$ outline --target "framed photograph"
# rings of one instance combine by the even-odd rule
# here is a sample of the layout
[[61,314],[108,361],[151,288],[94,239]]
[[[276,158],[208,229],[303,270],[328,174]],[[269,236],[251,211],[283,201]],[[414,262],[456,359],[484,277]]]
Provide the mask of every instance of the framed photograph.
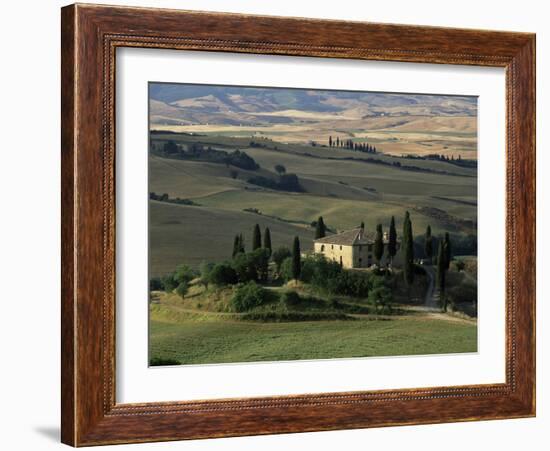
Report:
[[525,417],[535,416],[535,38],[534,34],[73,4],[62,9],[62,442],[78,446]]

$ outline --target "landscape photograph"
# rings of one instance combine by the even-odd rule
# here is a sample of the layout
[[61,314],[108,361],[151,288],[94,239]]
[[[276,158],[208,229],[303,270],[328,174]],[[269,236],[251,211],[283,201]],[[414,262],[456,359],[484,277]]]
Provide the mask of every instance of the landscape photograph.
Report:
[[160,366],[471,353],[477,352],[477,215],[478,103],[476,97],[438,94],[376,92],[149,82],[148,178],[149,240],[149,365]]

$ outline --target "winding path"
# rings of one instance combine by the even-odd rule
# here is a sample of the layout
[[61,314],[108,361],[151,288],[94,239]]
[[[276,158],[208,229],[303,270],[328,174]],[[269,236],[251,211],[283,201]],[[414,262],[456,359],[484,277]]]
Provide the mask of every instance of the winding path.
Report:
[[432,265],[427,265],[423,266],[424,270],[425,270],[429,280],[428,288],[426,292],[424,305],[427,309],[432,310],[439,311],[440,309],[437,295],[435,285],[435,271]]

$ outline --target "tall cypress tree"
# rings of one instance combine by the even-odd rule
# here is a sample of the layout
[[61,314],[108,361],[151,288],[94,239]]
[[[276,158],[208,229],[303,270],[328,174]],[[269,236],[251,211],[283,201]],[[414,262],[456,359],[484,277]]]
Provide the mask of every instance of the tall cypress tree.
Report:
[[258,224],[257,223],[254,227],[253,233],[252,248],[253,251],[257,249],[261,248],[261,235],[260,228]]
[[365,227],[364,221],[361,221],[360,228],[362,229],[366,228]]
[[272,246],[270,233],[270,229],[267,227],[266,226],[264,233],[264,242],[263,247],[268,250],[269,254],[269,256],[271,256],[272,250]]
[[239,252],[241,253],[245,253],[245,247],[243,234],[241,233],[239,236]]
[[299,237],[295,236],[293,244],[292,257],[292,275],[295,280],[299,279],[301,272],[301,254]]
[[426,257],[429,259],[431,265],[431,261],[433,256],[433,240],[431,232],[431,227],[429,224],[426,229],[425,238],[424,249]]
[[379,224],[376,227],[376,233],[374,245],[374,254],[375,258],[377,261],[378,266],[380,266],[380,262],[383,256],[384,247],[383,240],[383,235],[382,226],[383,225]]
[[451,246],[450,237],[448,232],[445,233],[444,246],[445,267],[446,271],[447,270],[449,269],[451,260],[452,258],[452,251]]
[[393,215],[391,218],[388,239],[388,252],[390,259],[390,266],[393,262],[393,259],[395,256],[397,252],[397,235],[395,225],[395,220]]
[[447,305],[445,293],[446,271],[446,263],[445,246],[444,242],[440,239],[439,243],[437,263],[437,286],[439,290],[440,294],[440,299],[442,308],[445,312]]
[[236,236],[235,234],[233,245],[232,257],[235,257],[240,251],[240,238],[238,234]]
[[413,243],[412,224],[410,220],[410,215],[408,210],[405,215],[405,218],[403,226],[403,246],[402,248],[404,264],[403,269],[404,277],[406,282],[409,286],[413,283],[414,279],[414,252]]
[[332,140],[332,136],[329,136],[329,147],[332,147],[333,143]]
[[317,239],[322,238],[326,236],[326,227],[322,216],[320,216],[317,221],[316,226],[315,235],[315,239]]

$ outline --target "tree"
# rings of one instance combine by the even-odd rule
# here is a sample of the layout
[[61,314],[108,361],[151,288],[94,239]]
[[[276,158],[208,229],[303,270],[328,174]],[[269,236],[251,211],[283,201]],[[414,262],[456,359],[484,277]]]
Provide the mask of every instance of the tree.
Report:
[[223,262],[215,265],[211,270],[208,277],[208,281],[213,284],[218,286],[222,286],[229,285],[237,283],[238,279],[237,273],[231,264],[227,262]]
[[253,253],[240,253],[233,259],[232,266],[237,275],[239,282],[245,283],[252,280],[257,282],[258,278],[258,274],[254,257]]
[[388,242],[388,252],[390,259],[390,266],[393,262],[393,259],[395,256],[397,252],[397,235],[395,225],[395,220],[393,215],[391,218],[389,231]]
[[409,287],[413,283],[414,279],[414,252],[413,241],[412,224],[410,220],[410,215],[408,210],[405,215],[403,226],[403,241],[402,245],[403,259],[403,270],[405,281]]
[[340,140],[338,136],[336,139],[336,146],[339,147],[340,147]]
[[380,268],[380,262],[382,258],[384,249],[382,224],[378,224],[376,227],[376,233],[374,245],[374,255],[378,265]]
[[210,275],[215,264],[207,262],[202,262],[200,265],[199,269],[200,273],[200,280],[203,285],[207,288],[210,281]]
[[449,269],[452,258],[452,252],[450,239],[449,234],[448,232],[445,233],[444,244],[444,251],[445,265],[445,269],[447,270]]
[[295,280],[299,279],[301,271],[301,254],[299,237],[295,236],[293,244],[292,259],[292,275]]
[[167,154],[174,154],[179,152],[179,146],[173,141],[168,141],[164,143],[163,148],[163,152]]
[[230,304],[233,310],[237,312],[244,312],[261,305],[269,300],[269,292],[259,285],[252,281],[251,281],[244,285],[238,287],[230,301]]
[[258,224],[257,223],[254,227],[253,233],[252,246],[252,250],[255,250],[261,248],[261,235],[260,228]]
[[244,238],[242,234],[243,233],[239,234],[239,253],[245,253],[245,251]]
[[272,246],[270,233],[270,229],[267,227],[266,226],[264,233],[264,237],[263,248],[267,250],[269,255],[267,256],[271,256],[272,250]]
[[237,170],[231,170],[230,173],[230,175],[232,179],[236,179],[238,177],[239,173]]
[[373,287],[368,293],[368,299],[369,303],[374,304],[377,314],[380,308],[382,309],[382,313],[391,313],[392,309],[391,304],[393,300],[392,291],[387,287],[382,279],[376,279],[373,283]]
[[362,229],[366,228],[365,227],[364,221],[361,221],[360,228]]
[[445,293],[446,271],[447,270],[446,265],[445,244],[440,239],[439,244],[437,262],[437,286],[439,290],[440,294],[440,300],[442,308],[445,312],[447,305]]
[[254,268],[255,272],[257,275],[258,279],[264,282],[268,280],[268,267],[270,255],[268,250],[264,248],[260,248],[255,250],[249,254],[250,258],[250,263]]
[[272,259],[274,262],[276,266],[277,273],[280,273],[281,267],[282,264],[284,260],[292,255],[290,250],[287,247],[283,246],[275,250],[272,254]]
[[286,173],[286,169],[284,165],[278,164],[274,166],[275,171],[280,175]]
[[178,284],[175,280],[174,275],[173,273],[169,273],[171,274],[164,275],[161,280],[162,284],[164,288],[165,292],[170,293],[178,286]]
[[241,236],[237,234],[234,238],[233,248],[232,255],[233,259],[240,251],[241,253]]
[[178,295],[183,299],[188,290],[188,283],[184,281],[185,282],[182,282],[177,286],[175,291],[177,295]]
[[173,277],[177,284],[188,283],[195,278],[196,274],[194,270],[187,265],[182,264],[177,267]]
[[431,233],[431,227],[429,224],[426,229],[425,238],[424,249],[427,259],[429,259],[431,265],[431,262],[433,254],[433,239]]
[[332,140],[332,136],[329,136],[329,147],[332,147],[333,143]]
[[316,225],[315,238],[316,239],[322,238],[326,236],[326,227],[322,216],[320,216],[317,221]]

